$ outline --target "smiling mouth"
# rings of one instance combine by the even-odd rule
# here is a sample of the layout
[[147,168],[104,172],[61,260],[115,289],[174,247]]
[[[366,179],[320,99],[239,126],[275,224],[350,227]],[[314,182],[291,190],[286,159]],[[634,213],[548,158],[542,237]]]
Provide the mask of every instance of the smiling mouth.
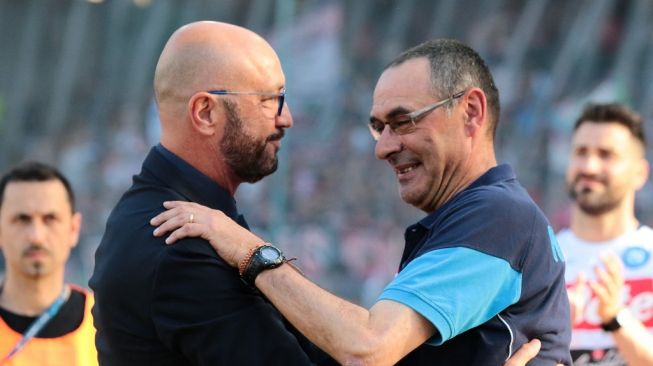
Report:
[[414,164],[408,164],[395,167],[395,170],[396,174],[401,175],[406,174],[412,171],[420,165],[416,163],[412,163]]

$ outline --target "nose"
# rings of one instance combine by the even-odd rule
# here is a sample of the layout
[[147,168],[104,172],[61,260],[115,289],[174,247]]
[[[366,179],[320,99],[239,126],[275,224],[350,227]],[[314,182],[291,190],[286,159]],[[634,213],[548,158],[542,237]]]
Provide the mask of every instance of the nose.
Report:
[[601,163],[601,159],[595,155],[592,154],[578,159],[577,163],[577,167],[580,172],[584,174],[593,175],[591,174],[596,174],[600,171]]
[[284,101],[284,103],[283,107],[281,111],[281,115],[277,115],[275,118],[275,126],[279,128],[291,128],[293,125],[293,118],[289,107],[286,101]]
[[385,126],[378,139],[375,148],[375,154],[378,159],[382,160],[386,160],[395,153],[396,153],[402,150],[402,145],[400,137],[395,133],[393,133],[389,127]]
[[37,221],[33,221],[28,230],[28,238],[31,243],[36,244],[43,244],[45,240],[46,232],[45,226]]

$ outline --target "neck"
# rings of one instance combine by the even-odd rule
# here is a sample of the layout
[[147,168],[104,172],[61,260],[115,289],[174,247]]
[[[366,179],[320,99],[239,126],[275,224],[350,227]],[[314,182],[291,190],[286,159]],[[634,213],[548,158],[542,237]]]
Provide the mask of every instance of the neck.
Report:
[[457,194],[465,189],[472,183],[489,170],[497,165],[493,149],[485,153],[474,155],[477,158],[468,160],[466,164],[454,167],[443,175],[444,180],[441,184],[442,190],[438,194],[438,198],[430,200],[436,204],[420,208],[427,213],[433,212],[447,202]]
[[0,307],[17,314],[28,316],[38,316],[52,304],[60,294],[64,287],[63,272],[61,276],[49,276],[36,279],[20,275],[13,275],[8,271],[6,276],[2,284],[2,290],[0,293]]
[[599,215],[589,215],[582,211],[577,205],[572,205],[570,228],[575,235],[584,240],[589,241],[598,241],[596,242],[611,240],[637,228],[639,223],[634,214],[634,210],[632,207],[628,208],[623,205],[609,212]]
[[175,144],[174,141],[162,139],[161,144],[167,149],[189,164],[228,191],[233,197],[240,182],[226,165],[222,161],[222,159],[216,159],[221,153],[215,149],[220,147],[210,148],[203,148],[198,146],[202,143],[197,141],[192,146],[181,144]]

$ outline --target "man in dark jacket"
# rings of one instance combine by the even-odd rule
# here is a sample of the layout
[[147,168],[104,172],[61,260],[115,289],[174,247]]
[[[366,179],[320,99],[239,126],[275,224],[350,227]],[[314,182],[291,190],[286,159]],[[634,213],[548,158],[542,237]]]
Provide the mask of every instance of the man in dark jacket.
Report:
[[97,331],[96,341],[101,365],[305,365],[322,361],[312,353],[313,347],[300,336],[260,294],[243,283],[235,270],[222,261],[204,239],[193,239],[183,246],[167,247],[162,239],[153,237],[149,219],[164,209],[162,202],[168,200],[188,200],[222,210],[244,227],[247,223],[238,212],[233,196],[241,182],[255,182],[277,170],[277,153],[285,130],[293,125],[292,117],[285,103],[285,79],[278,57],[268,43],[255,33],[240,27],[216,22],[198,22],[182,27],[173,34],[162,52],[155,71],[154,89],[162,127],[161,142],[151,150],[132,186],[123,196],[109,217],[105,234],[96,254],[96,265],[90,284],[96,295],[96,305],[93,309]]

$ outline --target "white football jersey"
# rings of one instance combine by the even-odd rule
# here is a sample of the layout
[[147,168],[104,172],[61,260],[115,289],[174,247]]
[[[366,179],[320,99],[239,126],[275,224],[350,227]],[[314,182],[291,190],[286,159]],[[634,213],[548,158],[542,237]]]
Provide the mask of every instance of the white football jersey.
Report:
[[[641,226],[636,230],[625,234],[612,240],[601,242],[591,242],[580,239],[569,229],[561,230],[556,237],[566,258],[566,272],[565,276],[567,287],[574,284],[579,273],[584,272],[589,281],[595,279],[594,267],[603,265],[598,255],[603,252],[613,252],[623,261],[625,284],[623,294],[623,299],[634,316],[640,320],[653,332],[653,229],[647,226]],[[582,320],[573,327],[571,348],[576,360],[575,364],[586,364],[599,365],[605,363],[598,361],[605,358],[606,364],[621,364],[613,358],[617,357],[613,338],[609,333],[602,330],[600,326],[601,322],[597,310],[598,300],[588,286],[586,294],[587,303]],[[578,351],[586,351],[580,360]]]

